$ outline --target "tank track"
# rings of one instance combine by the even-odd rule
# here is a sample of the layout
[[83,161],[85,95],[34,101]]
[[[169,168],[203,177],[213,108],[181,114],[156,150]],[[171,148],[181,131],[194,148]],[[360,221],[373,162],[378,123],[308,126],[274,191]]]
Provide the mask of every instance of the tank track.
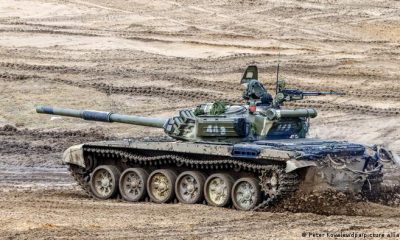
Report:
[[265,191],[266,187],[263,181],[263,175],[270,171],[274,171],[278,173],[280,186],[276,194],[266,199],[252,210],[257,211],[265,210],[270,207],[278,203],[279,201],[289,197],[298,189],[299,182],[299,178],[298,174],[294,172],[288,173],[285,172],[284,168],[277,166],[269,166],[270,168],[269,170],[265,170],[260,177],[260,184],[263,191]]
[[[117,149],[107,149],[96,147],[85,147],[84,152],[99,154],[104,157],[111,158],[120,159],[124,162],[129,162],[147,167],[163,165],[167,164],[179,167],[185,166],[194,169],[226,170],[241,169],[245,171],[254,173],[259,175],[261,188],[262,190],[266,187],[263,186],[262,175],[270,171],[276,171],[280,177],[279,178],[280,187],[276,194],[266,199],[252,210],[259,211],[265,210],[289,196],[297,190],[299,182],[297,173],[285,173],[284,167],[277,165],[267,165],[255,164],[244,161],[232,159],[202,160],[191,159],[172,154],[152,156],[144,156]],[[83,168],[75,165],[69,165],[69,170],[76,181],[87,194],[91,197],[93,197],[88,180],[89,172]]]
[[92,193],[91,192],[89,184],[87,180],[87,175],[89,175],[85,173],[85,169],[82,168],[82,167],[72,164],[68,164],[68,169],[71,175],[78,184],[84,191],[89,197],[93,197]]

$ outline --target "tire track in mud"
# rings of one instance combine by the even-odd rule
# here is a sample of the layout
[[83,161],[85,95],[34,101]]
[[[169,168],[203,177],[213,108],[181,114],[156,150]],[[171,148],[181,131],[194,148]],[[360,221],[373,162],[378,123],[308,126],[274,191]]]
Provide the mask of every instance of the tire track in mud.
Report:
[[[102,74],[107,73],[106,70],[88,68],[72,67],[65,66],[45,65],[34,65],[23,63],[22,63],[0,62],[0,67],[9,68],[9,69],[30,71],[41,72],[45,71],[53,73],[70,74]],[[136,70],[132,70],[133,73]]]
[[[202,237],[211,237],[216,235],[214,234],[224,234],[224,236],[233,235],[247,230],[254,229],[255,221],[247,224],[253,226],[253,228],[249,227],[235,226],[226,225],[228,226],[214,226],[211,231],[208,226],[203,229],[194,229],[193,231],[189,232],[185,230],[172,230],[174,227],[152,227],[137,229],[138,228],[128,229],[105,229],[93,231],[89,230],[83,230],[78,228],[47,225],[44,224],[42,228],[39,227],[28,231],[22,231],[17,233],[13,232],[5,232],[4,235],[10,239],[14,239],[23,236],[28,236],[35,239],[42,238],[57,238],[63,236],[73,236],[78,238],[76,239],[86,239],[101,238],[105,236],[113,238],[132,238],[130,236],[136,236],[133,238],[153,239],[151,238],[174,239],[178,238],[181,239],[191,238],[195,236]],[[39,207],[43,207],[41,204]],[[48,229],[53,228],[55,229]]]
[[[312,85],[297,83],[290,83],[290,88],[299,89],[304,91],[327,92],[334,91],[332,92],[341,93],[346,97],[355,97],[359,99],[377,99],[396,100],[400,100],[400,94],[397,92],[400,92],[400,88],[394,88],[394,87],[386,89],[365,90],[363,89],[351,90],[347,87],[348,88],[334,86],[332,87],[325,84],[318,84],[320,85],[310,84]],[[264,85],[270,89],[274,89],[276,85],[269,83]]]
[[[11,125],[6,125],[0,128],[0,175],[5,176],[1,171],[1,167],[9,170],[13,168],[25,168],[28,170],[35,166],[40,169],[57,168],[62,167],[62,153],[69,147],[76,144],[81,144],[86,142],[90,142],[106,140],[114,140],[115,138],[107,135],[99,128],[92,128],[81,130],[63,130],[57,131],[38,129],[23,129],[17,128]],[[12,178],[16,174],[11,174],[10,178],[5,180],[8,185],[12,182],[25,181],[23,176]],[[45,179],[40,180],[40,175],[34,179],[30,178],[33,182],[38,183],[43,180],[46,183]],[[4,181],[0,181],[0,185],[4,183]],[[33,174],[27,174],[30,176]]]
[[[147,42],[159,42],[167,44],[178,44],[197,45],[206,47],[225,48],[231,48],[247,50],[262,51],[284,51],[280,54],[283,56],[285,50],[305,51],[301,53],[297,55],[308,54],[313,50],[306,48],[297,48],[293,49],[289,48],[283,48],[264,46],[255,46],[224,43],[215,43],[203,41],[191,40],[190,39],[184,40],[178,40],[166,39],[144,36],[139,36],[134,32],[129,34],[125,33],[121,34],[117,32],[98,30],[90,30],[90,31],[78,29],[72,29],[68,31],[64,28],[57,29],[49,28],[36,28],[31,29],[17,28],[4,28],[0,29],[0,33],[23,33],[44,34],[57,35],[55,34],[70,36],[95,37],[116,37],[128,40],[131,40]],[[207,60],[207,58],[202,58],[202,61],[214,62],[234,60],[238,59],[249,58],[253,61],[254,58],[267,57],[275,56],[269,53],[237,53],[226,56],[211,58]],[[232,72],[232,70],[227,69],[223,72]],[[179,34],[178,37],[183,38]],[[143,52],[150,53],[145,51]]]
[[14,32],[21,33],[26,33],[45,34],[55,34],[72,36],[76,36],[95,37],[101,37],[102,35],[91,33],[85,33],[69,31],[62,30],[42,29],[32,29],[12,28],[7,28],[5,29],[0,29],[0,33],[16,33]]
[[[195,235],[204,237],[227,233],[236,234],[248,230],[261,230],[273,224],[266,221],[257,225],[256,222],[260,223],[259,212],[255,215],[226,220],[212,220],[205,222],[200,222],[189,229],[186,228],[171,232],[171,226],[138,226],[133,228],[129,227],[118,229],[103,229],[98,229],[98,231],[82,231],[76,232],[74,236],[96,237],[105,236],[121,237],[125,236],[148,237],[169,237],[173,238],[180,237],[191,236]],[[71,209],[76,209],[73,211],[80,211],[89,207],[93,211],[101,210],[106,216],[109,212],[118,212],[122,209],[126,208],[129,203],[122,203],[113,201],[106,203],[98,201],[89,201],[76,196],[64,196],[58,192],[52,194],[51,191],[45,191],[43,195],[35,192],[29,194],[38,196],[25,200],[18,199],[14,203],[14,207],[27,207],[41,211],[45,211],[48,209],[57,209],[57,211],[67,211]],[[52,232],[47,229],[36,228],[28,232],[30,236],[42,236],[54,237],[60,234],[65,234],[74,229],[57,226],[57,231]],[[148,206],[158,208],[157,204]],[[11,237],[13,233],[6,233]],[[176,206],[170,205],[171,208],[176,208]],[[17,196],[20,193],[12,193]],[[1,204],[3,208],[7,204]],[[209,230],[212,225],[213,229]],[[277,219],[281,218],[279,215]],[[24,234],[23,232],[18,235]]]
[[92,128],[85,130],[73,130],[51,131],[44,131],[41,129],[19,129],[11,125],[5,125],[2,127],[0,127],[0,136],[18,136],[29,137],[35,139],[52,138],[59,139],[63,139],[67,137],[71,137],[99,139],[99,138],[103,139],[107,139],[106,135],[98,129]]
[[379,116],[400,116],[400,108],[378,108],[364,105],[346,104],[335,103],[324,101],[303,100],[303,101],[294,103],[296,102],[286,104],[286,106],[306,108],[316,108],[317,110],[334,111],[353,112],[357,113],[374,115]]
[[[271,46],[254,46],[237,44],[221,43],[214,43],[205,41],[191,40],[189,39],[177,40],[169,38],[164,39],[146,35],[138,36],[138,32],[128,32],[120,33],[120,31],[110,31],[91,29],[71,28],[59,26],[48,26],[41,24],[37,24],[18,23],[9,25],[26,26],[26,28],[18,27],[0,28],[0,33],[24,33],[47,34],[54,34],[75,36],[96,37],[107,37],[114,36],[129,40],[148,42],[157,42],[169,44],[189,44],[203,46],[207,47],[226,48],[246,49],[264,51],[279,51],[292,50],[308,52],[313,52],[313,50],[309,48],[285,48],[281,47],[279,48]],[[237,55],[230,56],[236,58],[242,56],[240,53]],[[176,34],[174,37],[184,37],[184,35]],[[258,53],[262,54],[269,55],[264,53]],[[253,55],[257,56],[257,53]]]
[[[278,232],[285,232],[285,228],[292,226],[291,222],[296,222],[295,227],[305,227],[320,229],[323,227],[340,232],[341,230],[368,229],[373,226],[379,229],[390,227],[395,228],[398,215],[398,209],[368,204],[361,204],[353,202],[345,202],[343,198],[333,199],[336,204],[332,206],[322,198],[306,203],[306,207],[312,205],[312,209],[303,210],[299,209],[297,214],[291,212],[275,211],[263,213],[236,213],[232,211],[193,205],[189,206],[169,204],[162,205],[152,204],[137,204],[123,203],[116,201],[92,201],[86,199],[76,191],[69,194],[62,190],[53,190],[35,191],[21,193],[17,192],[8,193],[3,196],[0,206],[5,209],[9,207],[7,199],[14,199],[12,209],[24,208],[29,212],[37,213],[50,211],[55,215],[61,216],[67,212],[75,216],[80,212],[85,211],[88,218],[99,219],[95,224],[87,225],[73,217],[69,220],[74,224],[67,225],[61,224],[64,218],[55,218],[57,222],[39,221],[36,227],[28,230],[16,232],[12,231],[5,231],[4,235],[11,238],[21,237],[38,238],[45,236],[49,238],[56,238],[62,236],[73,236],[77,238],[98,238],[104,236],[115,238],[123,238],[129,236],[151,238],[165,238],[169,239],[184,238],[191,238],[195,236],[208,237],[224,236],[225,238],[239,234],[247,234],[269,236],[264,230],[274,228]],[[146,216],[140,221],[129,224],[117,224],[133,213]],[[359,216],[356,221],[348,215],[339,212],[342,203],[348,208],[352,207],[357,210],[355,216]],[[301,215],[298,213],[311,212],[318,208],[323,208],[326,216],[314,214]],[[114,223],[99,228],[105,216],[112,216]],[[201,215],[193,218],[191,222],[183,222],[189,217],[193,209]],[[208,217],[212,212],[225,215],[224,219]],[[173,215],[169,224],[158,224],[164,222],[166,218]],[[387,221],[371,221],[371,217],[378,219],[388,218]],[[329,209],[333,209],[333,213],[338,215],[326,214]],[[378,208],[379,212],[371,212],[371,208]],[[175,220],[178,225],[184,225],[180,228],[176,229]],[[303,205],[308,199],[301,199]],[[163,210],[163,215],[156,214]],[[295,213],[297,208],[291,207]],[[81,226],[79,230],[75,226]],[[277,224],[282,226],[277,228]],[[358,226],[365,222],[362,226]]]
[[[309,59],[309,58],[297,60],[293,60],[283,54],[280,54],[281,67],[283,67],[283,74],[287,74],[295,76],[301,74],[301,75],[312,79],[317,77],[319,78],[334,77],[340,79],[340,78],[366,80],[394,81],[398,81],[398,76],[393,76],[385,74],[386,73],[360,71],[354,72],[348,72],[349,68],[349,61],[356,63],[363,63],[358,60],[350,58],[342,58],[333,61],[329,59]],[[276,68],[275,64],[278,59],[278,54],[269,54],[239,53],[220,57],[199,59],[171,58],[175,61],[179,62],[179,65],[188,65],[192,68],[185,74],[205,74],[203,75],[215,74],[222,75],[235,73],[242,74],[246,65],[252,64],[256,64],[263,72],[275,74]],[[157,62],[162,62],[166,64],[172,60],[156,56],[154,56]],[[197,65],[193,70],[193,64]],[[344,69],[339,69],[342,67],[348,67]],[[218,63],[218,67],[214,66]],[[381,59],[376,58],[377,61]]]
[[119,87],[106,84],[102,83],[93,83],[88,85],[92,87],[107,94],[120,94],[131,95],[150,96],[154,96],[167,98],[173,100],[185,99],[186,100],[201,100],[212,99],[214,95],[210,93],[198,91],[194,91],[176,90],[159,87]]
[[[191,75],[211,75],[222,76],[228,74],[236,74],[240,77],[243,73],[246,65],[256,64],[262,72],[261,80],[267,78],[274,78],[276,67],[274,63],[276,60],[266,60],[262,58],[258,58],[257,55],[249,54],[235,54],[235,56],[227,56],[224,61],[220,61],[212,59],[213,58],[200,60],[196,59],[192,60],[182,59],[177,59],[173,58],[168,60],[156,57],[155,61],[167,64],[170,60],[178,61],[179,65],[190,65],[190,71],[185,71],[180,74]],[[398,82],[398,76],[386,75],[383,73],[362,71],[352,72],[348,72],[349,69],[337,69],[346,65],[347,58],[338,62],[328,63],[322,65],[319,61],[324,61],[323,59],[316,61],[305,61],[301,60],[288,62],[283,65],[284,68],[282,74],[292,76],[295,80],[298,75],[304,78],[315,79],[333,79],[349,81],[353,80],[364,81],[369,81],[373,82],[377,80],[386,84],[389,82]],[[197,61],[198,65],[193,69],[193,64]],[[287,84],[292,85],[294,79]],[[218,63],[218,67],[214,65]],[[391,88],[386,88],[390,91]],[[240,79],[238,76],[238,83]]]
[[[198,224],[190,230],[185,228],[183,229],[171,231],[174,227],[172,226],[150,226],[146,227],[142,226],[138,227],[118,229],[98,229],[97,231],[83,230],[78,231],[74,228],[62,227],[58,227],[52,231],[45,228],[38,228],[31,230],[25,232],[27,234],[32,238],[39,238],[44,236],[52,238],[62,235],[73,234],[73,236],[77,236],[87,238],[98,238],[104,236],[108,236],[114,238],[123,238],[127,236],[134,236],[137,238],[144,238],[148,239],[155,238],[172,239],[181,238],[185,239],[192,236],[205,237],[215,236],[217,234],[228,234],[232,236],[245,231],[259,231],[267,227],[272,223],[265,222],[262,224],[256,220],[248,220],[245,222],[238,220],[228,220],[224,221],[211,221],[208,223],[204,223]],[[56,208],[58,203],[62,204],[61,201],[45,203],[37,203],[29,202],[29,207],[46,210]],[[59,210],[69,210],[72,206],[68,205],[72,203],[67,202],[67,205],[62,206]],[[102,208],[93,208],[98,210],[109,211],[113,210],[102,206]],[[13,237],[17,236],[10,233],[9,237]],[[23,232],[17,235],[24,235],[24,232]],[[82,206],[75,206],[79,208]],[[17,204],[18,206],[23,204]]]
[[72,179],[67,171],[63,167],[41,168],[29,167],[25,167],[17,166],[19,167],[9,166],[5,165],[4,168],[0,167],[0,174],[2,177],[0,180],[0,187],[9,186],[16,187],[14,186],[24,187],[41,184],[42,185],[71,185]]
[[[99,12],[95,14],[91,13],[86,13],[82,15],[78,15],[74,16],[66,15],[50,16],[43,18],[44,17],[39,17],[31,16],[27,18],[24,18],[25,21],[28,21],[33,23],[46,21],[47,22],[56,22],[54,23],[61,22],[76,21],[80,22],[91,21],[108,20],[111,18],[116,17],[111,13],[103,13]],[[21,22],[21,18],[19,17],[3,17],[5,18],[1,18],[1,23],[5,23],[5,24],[9,23],[14,24],[12,23],[17,23],[17,25]]]
[[17,74],[12,73],[4,72],[5,73],[0,73],[0,79],[3,79],[1,80],[11,82],[17,80],[21,80],[36,79],[41,78],[40,76],[36,75]]
[[[220,33],[228,33],[236,35],[240,35],[237,33],[232,31],[224,30],[220,30],[214,27],[194,25],[186,22],[188,20],[182,20],[169,17],[165,14],[159,13],[151,11],[141,11],[140,15],[145,18],[155,20],[160,20],[164,21],[181,26],[190,28],[191,27],[195,27],[200,30],[207,32]],[[105,6],[99,2],[94,3],[81,1],[79,0],[70,1],[70,2],[77,5],[84,5],[84,6],[107,10],[111,12],[117,12],[121,14],[136,14],[135,10],[129,10],[129,7],[124,7],[124,8]],[[172,3],[175,5],[177,3]]]
[[[192,67],[194,62],[200,65],[193,70],[193,66],[186,74],[219,74],[240,73],[244,70],[243,66],[246,65],[242,62],[247,62],[248,64],[257,63],[260,68],[268,72],[275,70],[275,66],[271,66],[271,63],[265,66],[265,58],[270,58],[276,55],[266,54],[262,54],[239,53],[221,57],[198,59],[192,59],[172,57],[167,58],[162,55],[152,54],[148,54],[149,58],[128,59],[131,61],[136,61],[140,62],[147,61],[154,61],[167,64],[177,61],[180,65],[184,64]],[[340,78],[366,80],[375,80],[378,78],[382,81],[397,81],[398,77],[396,76],[389,76],[379,73],[359,72],[355,73],[343,72],[338,72],[337,68],[346,65],[346,61],[355,61],[352,59],[340,59],[331,63],[327,63],[321,64],[321,60],[295,60],[285,64],[285,73],[293,75],[301,75],[306,77],[315,78],[315,76]],[[215,63],[218,63],[218,68],[215,68]],[[130,73],[135,69],[129,69]]]
[[[36,75],[15,74],[6,72],[7,73],[0,73],[0,78],[7,81],[20,80],[26,80],[31,77],[37,79],[39,78],[48,81],[61,83],[72,86],[83,87],[90,87],[104,93],[133,94],[137,94],[147,96],[157,95],[166,97],[173,96],[181,97],[187,99],[210,99],[215,95],[201,91],[194,91],[176,90],[159,87],[122,87],[114,86],[103,83],[79,83],[69,80],[57,78],[49,78]],[[154,80],[163,80],[167,81],[178,82],[185,86],[186,86],[217,90],[221,90],[232,89],[239,90],[241,86],[232,87],[231,84],[224,82],[214,82],[206,81],[194,78],[175,76],[170,74],[140,73],[134,70],[129,70],[129,72],[132,76],[134,73],[142,75],[149,76]],[[84,69],[62,66],[55,66],[35,65],[8,63],[0,63],[0,66],[8,67],[14,69],[21,69],[31,71],[36,71],[40,72],[47,71],[51,72],[80,74],[82,73],[97,74],[101,72],[106,73],[99,69]],[[121,70],[116,72],[111,72],[112,75],[122,75],[122,77],[127,77],[125,71]]]
[[[339,69],[334,65],[343,66],[339,64],[335,64],[326,66],[319,66],[319,63],[301,64],[285,63],[283,66],[281,62],[282,73],[281,74],[293,76],[294,80],[296,75],[312,79],[330,79],[328,78],[342,79],[348,81],[355,80],[359,80],[363,81],[367,80],[372,82],[378,79],[382,82],[396,82],[399,77],[386,75],[384,73],[370,72],[349,72]],[[235,58],[227,60],[224,64],[229,66],[220,65],[223,63],[219,62],[218,68],[214,67],[217,62],[210,62],[211,66],[199,65],[202,67],[191,72],[194,74],[209,75],[241,74],[244,72],[246,65],[256,64],[263,72],[264,78],[272,78],[276,73],[276,65],[273,63],[277,60],[264,61],[266,60],[259,60],[253,56],[249,60],[243,59],[240,60]]]
[[[109,68],[105,69],[101,69],[97,66],[93,68],[71,67],[66,66],[42,65],[35,65],[23,63],[0,62],[0,67],[10,68],[16,70],[43,71],[47,71],[60,73],[77,74],[104,74],[117,75],[123,77],[134,77],[134,74],[161,75],[168,75],[164,72],[154,73],[154,71],[148,72],[121,66],[110,71]],[[359,73],[355,74],[345,73],[338,73],[318,71],[313,71],[307,66],[295,64],[297,65],[290,64],[285,71],[285,74],[308,76],[314,79],[316,75],[324,77],[337,77],[335,78],[343,77],[347,80],[351,79],[370,80],[374,80],[382,76],[366,73]],[[190,72],[185,72],[181,74],[189,75],[204,74],[215,74],[219,75],[231,73],[236,73],[241,74],[244,70],[242,62],[240,65],[234,66],[231,63],[229,69],[222,66],[215,68],[215,66],[211,66],[204,71],[204,67],[195,69],[196,70],[191,69]],[[258,64],[260,68],[266,72],[270,72],[275,71],[275,66],[262,67],[264,66],[262,64]],[[383,81],[397,81],[397,77],[390,77],[386,76],[380,80]],[[330,65],[328,66],[315,67],[314,69],[331,68],[334,66]],[[297,84],[289,82],[290,86]],[[213,72],[209,72],[208,69],[213,69]],[[397,92],[400,88],[393,91]],[[393,89],[388,87],[387,90]],[[137,60],[141,62],[141,59]]]
[[55,35],[55,34],[71,36],[97,37],[124,36],[120,32],[122,31],[115,30],[101,29],[80,27],[76,26],[73,27],[60,25],[49,25],[36,23],[18,22],[0,22],[0,25],[14,26],[10,27],[0,28],[0,32],[7,33],[27,33],[46,34]]
[[[52,131],[45,131],[38,129],[19,129],[11,125],[5,125],[0,128],[0,152],[4,155],[9,155],[16,154],[28,156],[32,154],[45,155],[55,153],[60,153],[66,149],[67,147],[76,143],[100,140],[107,140],[112,139],[107,136],[98,129],[94,128],[83,130],[74,130]],[[46,139],[46,143],[42,143],[44,139]]]
[[[241,49],[262,50],[276,50],[283,51],[287,50],[306,51],[312,51],[312,49],[304,48],[294,48],[296,49],[286,48],[280,47],[280,48],[272,46],[271,47],[267,46],[263,47],[264,46],[258,46],[242,45],[238,44],[220,43],[216,43],[194,40],[180,40],[164,39],[153,37],[136,36],[132,37],[128,35],[120,35],[122,36],[126,39],[132,40],[136,40],[148,42],[155,42],[172,43],[170,44],[179,43],[184,43],[188,44],[199,45],[209,47],[234,48]],[[263,54],[267,55],[267,53],[260,53],[258,54]],[[239,53],[239,57],[240,56],[241,53]],[[236,54],[235,57],[238,57]],[[243,53],[244,55],[247,53]]]
[[143,75],[149,76],[154,80],[163,80],[173,82],[178,82],[182,84],[183,86],[200,88],[209,89],[215,90],[223,92],[227,90],[228,89],[240,93],[243,91],[243,87],[238,84],[233,84],[228,82],[220,81],[214,81],[204,80],[192,77],[182,77],[177,74],[161,73],[160,74],[154,73],[143,73]]
[[[95,68],[83,68],[62,66],[44,65],[34,65],[18,63],[0,62],[0,66],[16,70],[21,70],[44,72],[42,71],[73,74],[92,74],[94,75],[103,74],[117,75],[123,77],[137,77],[138,74],[151,77],[154,80],[162,80],[174,82],[178,82],[185,86],[196,87],[224,91],[227,89],[231,89],[240,92],[244,89],[240,85],[222,81],[215,81],[203,80],[191,77],[182,77],[177,74],[163,73],[159,73],[140,71],[133,69],[127,69],[119,68],[114,70],[110,70]],[[387,87],[386,89],[372,90],[364,90],[360,89],[354,90],[349,90],[349,88],[337,87],[336,86],[327,88],[326,84],[317,84],[308,85],[295,82],[289,84],[292,87],[301,89],[307,91],[333,91],[343,93],[348,96],[359,98],[376,99],[378,98],[392,100],[400,100],[399,88]],[[19,80],[26,79],[28,76],[6,73],[2,73],[0,78],[6,79],[10,79],[14,77]],[[267,83],[264,85],[270,89],[274,89],[275,85],[272,83]],[[137,89],[132,91],[140,94],[146,91]],[[93,86],[98,89],[102,89],[105,87]],[[187,97],[194,97],[192,93]],[[123,92],[121,88],[117,92]],[[33,76],[37,79],[37,74]],[[70,85],[72,83],[66,83]]]
[[[103,32],[111,32],[115,33],[120,31],[116,30],[104,29],[88,27],[77,26],[59,25],[54,25],[37,23],[33,23],[29,20],[28,19],[29,22],[18,20],[20,21],[1,21],[0,19],[0,25],[11,26],[15,26],[12,28],[0,28],[0,31],[6,31],[10,30],[18,32],[27,30],[32,31],[38,30],[40,34],[40,30],[50,31],[50,33],[55,32],[53,33],[58,33],[59,30],[70,30],[75,31],[71,33],[75,33],[77,31],[85,31],[85,32],[81,34],[97,35],[94,33]],[[66,32],[67,34],[70,32]]]
[[188,100],[203,100],[212,99],[215,95],[211,93],[199,91],[195,91],[177,90],[160,87],[140,87],[128,86],[130,87],[122,86],[124,87],[110,85],[105,83],[77,83],[73,81],[62,79],[56,78],[58,79],[50,79],[50,81],[78,87],[80,88],[85,87],[93,88],[97,90],[106,94],[117,94],[137,96],[137,95],[142,96],[162,97],[173,100],[185,99]]
[[[149,96],[153,96],[162,97],[173,100],[177,100],[182,99],[196,101],[200,102],[203,101],[207,102],[212,101],[223,101],[231,103],[239,103],[244,101],[240,98],[236,97],[224,97],[219,94],[206,92],[177,90],[159,87],[124,87],[114,86],[103,83],[79,83],[69,80],[57,78],[50,79],[48,78],[39,78],[51,82],[60,83],[81,88],[84,87],[88,87],[107,94],[113,94]],[[340,111],[383,116],[400,116],[400,108],[378,108],[365,105],[334,103],[321,100],[314,101],[312,100],[303,100],[300,102],[287,103],[286,106],[306,108],[314,108],[327,111]],[[9,75],[0,75],[0,79],[6,76],[9,81],[12,81]],[[19,79],[23,80],[29,78],[29,76],[22,75]],[[184,81],[185,77],[181,80]]]
[[[400,88],[393,88],[393,87],[385,89],[365,90],[360,89],[354,90],[349,90],[349,88],[339,87],[333,86],[335,87],[328,86],[325,84],[321,84],[317,85],[313,84],[303,84],[298,82],[296,83],[290,83],[290,88],[299,89],[305,91],[327,92],[334,91],[332,92],[342,93],[348,97],[375,99],[400,100]],[[239,83],[233,84],[228,82],[218,81],[211,81],[194,78],[174,76],[175,75],[165,74],[164,78],[159,76],[163,74],[152,74],[150,73],[145,75],[152,75],[156,81],[156,79],[161,79],[163,80],[180,82],[182,84],[190,86],[203,88],[208,89],[218,90],[223,92],[229,89],[238,93],[242,93],[244,89]],[[271,91],[275,89],[276,85],[268,82],[263,84]]]
[[55,83],[59,83],[80,88],[92,88],[100,92],[107,94],[118,94],[136,96],[154,96],[167,98],[173,100],[185,99],[188,100],[200,100],[217,99],[221,98],[210,93],[201,91],[194,91],[176,90],[159,87],[133,87],[135,86],[125,87],[115,86],[103,83],[79,83],[69,80],[57,78],[52,78],[52,79],[43,77],[24,75],[17,75],[16,79],[13,74],[0,74],[0,79],[11,81],[15,79],[19,80],[26,80],[32,78],[30,77]]
[[[99,36],[97,37],[108,36],[104,33],[113,33],[112,36],[119,36],[127,39],[131,39],[143,41],[158,41],[170,43],[175,43],[179,42],[199,45],[242,48],[247,48],[263,50],[273,50],[278,51],[285,50],[278,47],[261,47],[241,45],[203,42],[194,40],[181,40],[177,41],[168,39],[162,39],[151,37],[137,36],[136,32],[130,33],[131,32],[118,34],[120,31],[105,30],[101,29],[97,30],[92,28],[86,29],[74,28],[59,26],[49,26],[42,24],[32,24],[16,22],[15,25],[23,25],[37,27],[37,29],[24,29],[20,28],[1,29],[0,31],[17,31],[33,33],[36,32],[40,33],[55,34],[77,35],[88,36]],[[243,61],[247,59],[250,61],[256,61],[255,59],[261,59],[263,60],[267,57],[271,57],[276,56],[276,54],[262,53],[240,53],[214,58],[197,59],[189,60],[192,62],[209,62],[222,64],[225,61],[236,60],[240,59],[241,61],[240,66],[232,68],[232,64],[230,64],[224,69],[218,69],[216,74],[237,72],[243,65]],[[311,71],[311,69],[320,69],[324,67],[320,64],[313,64],[311,63],[306,66],[302,65],[297,66],[296,62],[302,62],[300,61],[294,61],[287,65],[288,72],[299,73],[305,74],[309,76],[313,76],[318,75],[334,77],[359,77],[368,78],[381,77],[383,75],[367,73],[356,73],[356,74],[329,72],[325,71]],[[366,41],[369,43],[380,43],[383,41]],[[75,30],[75,32],[64,31],[67,29]],[[333,69],[335,65],[330,65],[329,67]],[[337,66],[341,65],[339,61],[336,65]],[[385,79],[388,79],[388,76],[384,76]],[[130,37],[133,33],[135,37]],[[307,51],[312,49],[302,49]],[[76,32],[76,30],[81,31],[83,32]],[[280,55],[284,56],[284,52]],[[393,78],[393,80],[397,80],[397,78]],[[165,60],[165,57],[160,59]],[[216,69],[212,67],[209,69]],[[300,52],[298,55],[302,55]],[[308,69],[305,72],[304,69]],[[211,73],[208,69],[208,73]]]

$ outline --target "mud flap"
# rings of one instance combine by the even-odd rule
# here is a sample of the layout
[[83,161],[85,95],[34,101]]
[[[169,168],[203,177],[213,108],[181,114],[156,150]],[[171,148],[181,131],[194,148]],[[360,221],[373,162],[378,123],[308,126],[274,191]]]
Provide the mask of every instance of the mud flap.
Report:
[[285,168],[286,173],[288,173],[301,168],[309,167],[314,166],[316,167],[318,165],[315,162],[303,160],[288,160],[286,163],[286,170]]
[[83,144],[79,145],[76,145],[72,146],[66,150],[63,154],[63,164],[74,164],[83,167],[85,167],[85,163],[83,153]]

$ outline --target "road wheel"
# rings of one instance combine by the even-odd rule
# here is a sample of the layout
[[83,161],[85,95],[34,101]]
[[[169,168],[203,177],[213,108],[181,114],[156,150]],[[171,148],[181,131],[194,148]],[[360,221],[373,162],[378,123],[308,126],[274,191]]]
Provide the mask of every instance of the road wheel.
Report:
[[147,184],[147,188],[148,194],[150,198],[153,202],[160,203],[166,203],[172,201],[175,196],[174,187],[176,179],[176,173],[169,169],[159,169],[161,170],[156,170],[151,173],[148,179]]
[[146,186],[149,174],[143,169],[141,168],[127,168],[121,175],[119,182],[119,189],[122,196],[125,200],[135,202],[142,200],[147,194]]
[[93,172],[91,177],[90,184],[91,190],[94,196],[100,199],[108,199],[115,196],[118,191],[119,180],[120,176],[120,172],[118,168],[112,165],[101,165],[96,168]]
[[205,180],[205,176],[201,172],[195,171],[187,171],[180,174],[177,179],[175,185],[175,189],[176,195],[178,199],[181,203],[188,204],[192,204],[197,203],[203,200],[203,191]]
[[249,177],[251,178],[242,178],[237,180],[233,186],[232,191],[232,200],[235,207],[236,209],[248,211],[254,208],[260,203],[261,199],[261,192],[258,179]]
[[230,203],[231,197],[231,191],[234,180],[233,179],[230,175],[226,174],[213,174],[207,178],[204,188],[204,193],[207,203],[212,206],[222,207],[226,206]]

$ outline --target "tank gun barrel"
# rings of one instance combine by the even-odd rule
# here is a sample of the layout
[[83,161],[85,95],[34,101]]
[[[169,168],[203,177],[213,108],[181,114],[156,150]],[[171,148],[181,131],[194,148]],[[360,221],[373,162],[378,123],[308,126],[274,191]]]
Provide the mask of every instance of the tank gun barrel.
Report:
[[163,128],[168,119],[164,118],[157,118],[128,115],[120,114],[116,113],[99,111],[87,110],[80,110],[76,109],[62,108],[47,106],[36,106],[36,112],[38,113],[72,117],[81,118],[85,120],[93,121],[108,122],[116,122],[129,124],[146,126],[150,127]]

